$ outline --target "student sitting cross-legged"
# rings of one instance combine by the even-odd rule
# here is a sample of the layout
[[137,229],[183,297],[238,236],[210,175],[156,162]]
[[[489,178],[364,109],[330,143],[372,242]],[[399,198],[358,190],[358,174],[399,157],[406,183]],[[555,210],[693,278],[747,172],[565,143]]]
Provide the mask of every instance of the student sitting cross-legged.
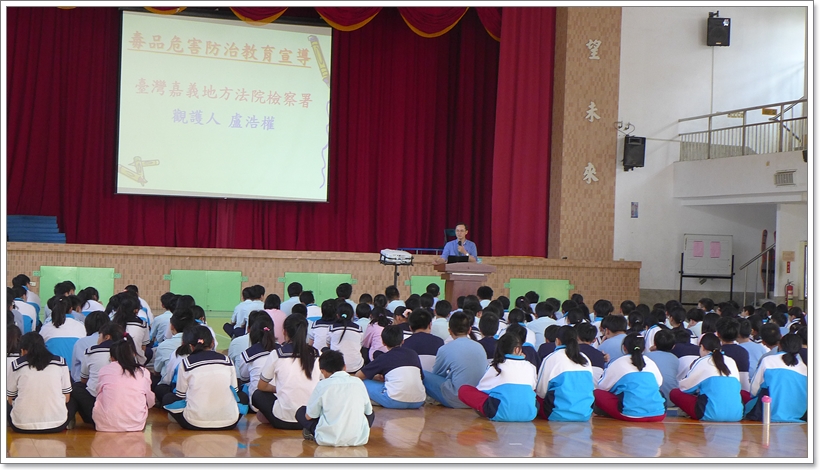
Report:
[[425,388],[423,382],[424,375],[418,354],[411,349],[402,347],[403,339],[403,330],[399,326],[391,325],[384,328],[381,334],[382,341],[389,351],[378,356],[355,374],[363,381],[371,400],[386,408],[407,409],[414,409],[423,406],[426,396]]
[[463,385],[477,385],[485,373],[487,366],[486,354],[482,345],[470,338],[472,322],[464,312],[457,312],[452,314],[449,321],[449,330],[453,340],[440,348],[437,353],[432,372],[424,375],[424,385],[428,395],[445,406],[453,408],[469,408],[458,397],[458,390]]
[[301,406],[296,412],[296,419],[303,428],[303,436],[308,440],[315,440],[319,445],[334,446],[359,446],[368,443],[371,426],[375,417],[367,390],[360,379],[350,376],[346,371],[344,356],[340,351],[327,350],[319,357],[319,367],[324,379],[318,383],[311,394],[306,406]]
[[511,332],[503,335],[498,341],[492,362],[477,386],[464,385],[459,388],[458,396],[461,401],[491,420],[503,422],[521,422],[532,421],[537,414],[535,388],[536,384],[536,369],[524,356],[521,339],[518,334]]

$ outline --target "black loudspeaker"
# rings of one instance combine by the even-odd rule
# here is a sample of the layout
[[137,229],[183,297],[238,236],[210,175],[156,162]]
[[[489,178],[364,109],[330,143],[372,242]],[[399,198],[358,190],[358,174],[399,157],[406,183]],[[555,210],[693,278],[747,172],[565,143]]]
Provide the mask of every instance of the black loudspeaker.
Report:
[[731,20],[728,18],[711,17],[707,19],[707,46],[729,46],[730,42],[730,30]]
[[629,170],[635,167],[644,167],[645,155],[646,138],[627,135],[624,140],[623,160],[624,170]]

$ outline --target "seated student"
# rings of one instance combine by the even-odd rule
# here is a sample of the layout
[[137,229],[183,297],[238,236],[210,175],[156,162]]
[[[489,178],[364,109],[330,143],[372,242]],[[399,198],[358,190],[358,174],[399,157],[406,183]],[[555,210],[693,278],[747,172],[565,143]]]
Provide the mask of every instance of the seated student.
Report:
[[102,327],[99,335],[98,344],[91,346],[84,351],[81,363],[81,380],[73,384],[71,398],[75,403],[83,422],[94,425],[92,414],[97,395],[100,370],[111,362],[110,347],[112,342],[123,338],[127,334],[119,324],[113,322],[109,322]]
[[537,292],[533,291],[528,291],[524,296],[526,300],[527,301],[531,311],[534,310],[535,306],[539,301],[540,296]]
[[537,352],[530,343],[524,342],[528,335],[532,332],[519,323],[512,323],[507,328],[504,334],[510,333],[518,336],[522,344],[522,353],[527,361],[531,363],[537,369],[540,365],[541,361]]
[[148,360],[146,347],[150,342],[150,331],[147,324],[140,318],[136,315],[140,310],[139,298],[134,294],[128,291],[117,294],[119,301],[119,305],[113,318],[112,321],[120,325],[133,339],[137,347],[137,356],[140,364],[145,364]]
[[102,311],[89,312],[84,321],[84,325],[87,333],[86,337],[80,339],[74,344],[70,369],[72,382],[79,382],[81,378],[81,374],[82,360],[86,350],[92,346],[98,344],[99,332],[103,326],[110,322],[109,317]]
[[387,352],[387,349],[382,342],[381,333],[385,327],[389,326],[391,322],[387,315],[386,309],[376,306],[371,314],[371,322],[366,331],[363,337],[363,347],[368,349],[368,357],[369,361],[373,360],[376,352],[383,353]]
[[[268,313],[273,322],[274,327],[273,329],[274,335],[277,339],[281,336],[283,324],[288,315],[280,309],[281,305],[281,298],[276,294],[270,294],[265,298],[264,307],[264,311]],[[250,324],[248,324],[248,331],[250,331]]]
[[313,291],[302,291],[299,298],[301,303],[306,306],[306,317],[310,324],[322,318],[323,313],[320,307],[315,304],[315,299]]
[[310,327],[308,333],[308,343],[320,352],[329,347],[329,329],[336,321],[336,300],[332,299],[328,299],[323,302],[321,306],[321,318],[310,323]]
[[109,345],[110,361],[99,370],[96,394],[92,415],[96,431],[107,432],[121,432],[142,431],[145,427],[149,410],[155,404],[155,397],[151,390],[151,380],[149,372],[136,361],[136,348],[129,334],[118,338]]
[[433,307],[435,303],[434,297],[428,293],[424,293],[419,297],[420,307],[426,309],[431,314],[431,318],[434,314]]
[[397,306],[406,306],[404,301],[401,300],[399,291],[397,287],[392,285],[385,288],[385,296],[388,303],[385,308],[392,314]]
[[520,325],[525,328],[526,335],[526,339],[524,342],[525,345],[528,345],[534,349],[536,341],[534,332],[526,328],[526,313],[522,310],[517,308],[510,311],[508,315],[508,324],[512,325],[512,324],[516,323]]
[[482,286],[477,289],[476,294],[480,302],[481,308],[486,307],[491,301],[493,297],[493,289],[488,286]]
[[477,385],[464,385],[459,388],[458,395],[460,400],[483,416],[495,421],[504,422],[521,422],[532,421],[538,413],[535,404],[536,368],[524,358],[522,351],[520,336],[514,332],[507,332],[499,339],[494,357],[490,365]]
[[368,293],[364,293],[359,296],[358,304],[367,304],[370,308],[372,310],[374,306],[374,299],[372,295]]
[[672,331],[675,340],[675,344],[670,352],[678,358],[678,366],[677,379],[679,380],[685,377],[689,370],[693,362],[697,360],[700,356],[700,349],[698,345],[693,345],[690,341],[689,333],[684,330],[678,329]]
[[[702,323],[705,315],[704,311],[698,308],[693,308],[688,310],[686,314],[687,323],[686,326],[692,333],[696,337],[695,342],[700,337],[702,328]],[[697,346],[694,342],[693,344]]]
[[789,328],[785,325],[787,325],[788,319],[787,313],[777,310],[771,314],[769,323],[772,323],[778,325],[782,336],[789,333]]
[[553,421],[588,421],[592,414],[592,406],[594,402],[593,392],[595,387],[591,362],[587,356],[580,351],[577,339],[577,329],[569,326],[563,326],[558,329],[556,340],[556,349],[544,358],[539,370],[536,391],[539,415],[543,418]]
[[436,318],[432,321],[431,328],[431,334],[432,334],[440,338],[444,341],[450,337],[448,329],[449,329],[449,317],[452,306],[448,300],[440,300],[434,307]]
[[426,293],[433,297],[433,307],[434,309],[440,300],[439,298],[440,292],[440,287],[435,283],[429,283],[426,288]]
[[287,285],[287,291],[288,299],[281,302],[280,309],[288,316],[292,314],[292,307],[295,305],[300,303],[299,297],[304,287],[298,282],[293,282]]
[[484,347],[488,361],[488,363],[491,362],[494,356],[497,342],[496,336],[499,324],[499,317],[494,313],[484,313],[479,322],[479,328],[483,336],[478,342]]
[[692,418],[705,421],[726,421],[731,422],[740,421],[743,416],[743,404],[740,397],[741,390],[738,370],[734,360],[721,352],[721,342],[714,334],[708,333],[701,338],[700,347],[701,358],[695,361],[686,377],[679,381],[679,388],[673,389],[670,394],[671,401]]
[[736,342],[747,351],[749,355],[749,374],[750,380],[754,376],[756,369],[761,357],[769,350],[766,347],[759,343],[752,341],[751,337],[752,331],[751,322],[746,318],[741,318],[738,320],[739,324],[739,335]]
[[321,376],[318,365],[318,353],[307,341],[308,322],[306,318],[296,312],[294,307],[294,313],[287,318],[283,327],[283,337],[278,348],[269,354],[261,370],[256,392],[252,395],[252,403],[259,410],[257,417],[261,414],[274,428],[296,430],[303,429],[296,419],[295,414],[299,407],[307,405],[308,399],[319,381]]
[[558,330],[560,329],[560,325],[549,325],[544,331],[545,343],[540,346],[538,350],[539,361],[543,361],[543,359],[554,351],[556,346],[555,342]]
[[[592,321],[595,326],[600,330],[601,323],[604,318],[609,315],[614,311],[614,307],[610,301],[605,299],[598,299],[593,306],[594,317]],[[594,345],[597,346],[603,339],[602,337],[600,340],[596,341]]]
[[654,337],[654,349],[645,355],[654,361],[658,367],[663,377],[663,382],[661,386],[661,392],[666,399],[666,407],[673,406],[670,395],[671,390],[678,388],[679,381],[677,376],[680,362],[677,356],[671,352],[675,344],[675,338],[674,333],[670,330],[662,329]]
[[606,358],[605,354],[592,346],[597,334],[597,328],[593,325],[587,322],[579,322],[575,326],[580,351],[590,360],[593,374],[593,379],[596,383],[601,377],[606,366]]
[[144,299],[139,296],[139,291],[137,286],[132,284],[126,286],[123,292],[129,292],[136,296],[138,300],[140,305],[140,309],[138,313],[139,318],[143,319],[149,327],[154,320],[154,316],[152,310],[150,306]]
[[74,346],[79,339],[86,337],[86,330],[84,324],[67,316],[79,309],[79,299],[75,296],[66,296],[56,299],[50,322],[43,325],[40,332],[47,347],[51,352],[64,358],[69,366],[73,360],[73,350]]
[[432,317],[430,311],[424,308],[420,308],[413,311],[409,316],[408,323],[412,331],[412,335],[405,338],[402,347],[415,351],[418,355],[423,369],[428,371],[432,370],[438,350],[444,344],[443,340],[431,334],[431,325]]
[[788,311],[788,321],[786,326],[792,334],[797,331],[800,327],[807,326],[806,318],[804,313],[801,308],[797,307],[791,307]]
[[747,350],[736,343],[737,338],[739,335],[739,323],[737,319],[730,317],[721,317],[717,323],[717,333],[722,345],[722,352],[727,356],[732,358],[736,364],[739,372],[739,379],[741,386],[742,394],[744,398],[743,403],[747,402],[752,397],[749,393],[750,385],[750,378],[749,374],[750,366],[749,354]]
[[246,394],[237,390],[236,370],[233,364],[227,356],[212,350],[214,342],[210,329],[202,325],[194,325],[185,330],[183,334],[183,343],[180,349],[188,349],[188,354],[178,350],[184,356],[179,365],[177,381],[174,393],[165,396],[162,403],[164,409],[170,412],[170,417],[185,429],[198,430],[226,430],[233,429],[247,410],[248,398]]
[[[58,299],[65,296],[74,295],[76,287],[71,281],[63,281],[55,285],[53,290],[54,296],[49,299],[43,307],[44,315],[43,324],[47,323],[51,321],[51,312],[57,300]],[[37,327],[41,326],[38,319]]]
[[11,368],[11,364],[20,357],[20,349],[19,345],[22,334],[22,330],[18,326],[9,324],[7,327],[7,345],[6,368],[5,370],[7,379]]
[[359,326],[364,336],[368,327],[370,323],[370,319],[372,311],[372,307],[367,303],[362,302],[356,305],[355,311],[356,317],[355,321]]
[[352,296],[353,286],[349,283],[340,283],[336,288],[335,292],[336,292],[337,301],[342,300],[350,305],[354,310],[357,304],[349,298]]
[[612,314],[603,318],[600,325],[600,329],[604,338],[597,349],[608,356],[608,360],[607,365],[617,359],[624,355],[622,347],[623,340],[626,336],[627,326],[627,318],[621,315]]
[[400,327],[403,333],[405,339],[409,338],[412,334],[412,332],[408,320],[408,316],[412,311],[407,308],[403,306],[397,306],[393,313],[393,322],[392,324]]
[[645,347],[646,351],[652,351],[654,347],[654,336],[659,330],[667,328],[665,324],[666,318],[666,314],[664,310],[660,309],[651,310],[646,320],[647,328],[644,334],[645,340]]
[[799,354],[805,363],[808,365],[808,341],[807,334],[808,329],[806,325],[797,329],[794,334],[796,334],[800,337],[802,342],[802,346],[799,352]]
[[196,325],[190,308],[177,306],[171,318],[169,331],[173,335],[158,346],[155,353],[153,365],[155,373],[152,378],[156,398],[155,402],[161,405],[164,396],[172,391],[175,384],[175,373],[181,357],[176,352],[182,344],[182,338],[184,330],[192,326]]
[[23,315],[14,306],[13,294],[11,294],[11,288],[7,288],[7,297],[6,301],[7,309],[7,325],[15,324],[21,331],[21,335],[26,328],[26,324],[28,325],[28,329],[32,329],[36,328],[36,321],[28,317],[24,321]]
[[[252,312],[249,318],[250,330],[248,334],[249,344],[248,348],[240,354],[237,365],[238,375],[239,380],[245,383],[241,389],[251,398],[255,392],[261,375],[261,371],[270,353],[279,346],[274,335],[273,322],[268,315],[257,315]],[[255,414],[258,410],[251,404],[251,409]]]
[[65,361],[62,357],[54,355],[46,349],[43,339],[37,332],[29,332],[22,336],[19,343],[21,356],[13,361],[7,373],[8,424],[15,432],[28,433],[53,433],[62,432],[69,424],[69,418],[73,418],[76,412],[74,405],[70,400],[71,387],[69,370]]
[[671,330],[684,330],[690,334],[690,338],[696,342],[698,337],[690,330],[686,326],[687,321],[686,318],[686,312],[684,308],[679,306],[674,306],[669,312],[667,316],[667,321]]
[[780,341],[780,349],[778,353],[763,358],[760,363],[751,385],[752,400],[747,403],[745,408],[746,418],[758,421],[762,420],[762,402],[760,398],[768,395],[771,399],[771,422],[803,422],[807,420],[808,389],[807,372],[807,366],[798,353],[802,346],[802,340],[796,333],[791,333],[782,337]]
[[170,321],[178,296],[170,292],[167,292],[160,297],[161,305],[164,311],[161,315],[156,316],[150,326],[150,337],[152,345],[157,346],[169,337],[168,332]]
[[766,323],[761,327],[760,332],[761,344],[770,350],[762,356],[761,356],[760,362],[766,357],[777,354],[779,351],[779,342],[782,337],[778,325],[774,323]]
[[557,324],[556,320],[553,317],[555,312],[550,304],[544,301],[537,303],[534,311],[536,318],[532,321],[526,324],[526,327],[534,332],[535,338],[534,346],[537,350],[545,341],[543,333],[546,328],[551,325]]
[[469,337],[471,330],[471,320],[464,312],[457,312],[450,317],[449,328],[453,341],[442,346],[438,351],[433,369],[430,373],[424,375],[424,385],[428,395],[446,407],[455,408],[469,408],[458,397],[458,390],[463,385],[477,385],[481,379],[487,367],[485,350],[480,344]]
[[94,311],[104,311],[105,307],[99,302],[99,292],[93,287],[89,286],[79,292],[78,297],[81,303],[81,311],[84,316]]
[[12,287],[23,287],[26,291],[26,302],[30,304],[35,307],[37,314],[39,314],[39,310],[42,303],[39,295],[30,289],[31,285],[31,279],[27,275],[23,274],[19,274],[12,279]]
[[[237,377],[239,377],[241,382],[243,382],[241,370],[242,360],[242,355],[251,345],[249,332],[232,339],[229,345],[228,352],[228,356],[234,364],[237,372]],[[270,318],[267,311],[263,310],[253,310],[248,316],[246,324],[249,330],[252,324],[260,318],[266,316],[269,320]],[[272,319],[270,322],[265,324],[273,331],[275,331]]]
[[646,321],[645,317],[640,313],[636,311],[634,311],[625,317],[627,318],[629,327],[626,333],[638,333],[642,338],[645,333],[647,328]]
[[352,374],[361,369],[364,365],[363,357],[361,353],[364,335],[359,325],[353,321],[354,311],[348,302],[339,302],[336,308],[336,315],[335,322],[329,327],[329,348],[342,353],[345,359],[346,370]]
[[358,446],[367,444],[371,427],[375,418],[370,399],[362,381],[346,373],[344,357],[339,351],[327,350],[319,357],[319,368],[324,379],[318,383],[311,394],[307,404],[296,411],[296,419],[303,428],[303,437],[307,440],[315,440],[317,444],[329,446]]
[[27,302],[28,295],[28,291],[21,286],[18,286],[7,289],[7,295],[10,295],[10,299],[13,299],[15,309],[19,311],[24,316],[29,319],[24,323],[30,325],[27,330],[32,331],[36,329],[38,321],[38,313],[36,308]]
[[218,347],[218,342],[215,331],[207,323],[204,307],[197,305],[192,305],[190,308],[193,314],[194,319],[197,324],[207,327],[210,331],[215,345],[211,348],[215,351]]
[[230,339],[245,334],[247,323],[247,318],[251,311],[264,309],[264,305],[259,294],[259,290],[252,286],[243,288],[242,293],[243,301],[237,305],[234,309],[230,322],[223,325],[223,329]]
[[380,355],[355,374],[359,378],[363,380],[369,396],[371,400],[386,408],[403,409],[416,409],[424,405],[426,395],[423,381],[424,375],[418,355],[415,351],[402,347],[403,339],[403,332],[397,325],[390,325],[382,331],[382,340],[389,351]]
[[645,341],[639,334],[632,332],[625,337],[622,345],[625,355],[611,362],[605,371],[594,392],[596,413],[626,421],[639,422],[659,422],[665,418],[665,397],[661,396],[660,387],[663,382],[663,377],[656,364],[643,354],[645,347]]

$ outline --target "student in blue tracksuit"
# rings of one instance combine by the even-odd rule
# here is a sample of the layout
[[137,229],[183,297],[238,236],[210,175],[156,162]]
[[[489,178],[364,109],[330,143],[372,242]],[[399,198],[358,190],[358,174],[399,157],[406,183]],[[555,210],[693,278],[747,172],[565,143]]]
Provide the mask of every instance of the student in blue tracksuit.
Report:
[[594,384],[593,377],[592,363],[586,355],[580,352],[576,328],[569,326],[561,326],[556,337],[556,349],[544,359],[539,370],[536,390],[539,412],[539,416],[552,421],[588,421],[592,414]]
[[523,356],[522,343],[518,335],[514,333],[505,333],[497,342],[494,358],[484,375],[476,386],[464,385],[459,388],[458,395],[461,401],[491,420],[505,422],[533,421],[537,413],[535,395],[536,379],[536,368]]
[[625,355],[610,362],[595,390],[595,412],[622,420],[636,422],[657,422],[663,420],[666,412],[665,399],[659,390],[663,380],[662,374],[655,363],[643,354],[645,347],[644,337],[633,331],[624,338],[622,346]]
[[799,353],[802,347],[802,340],[799,335],[791,333],[782,337],[779,344],[779,353],[762,358],[753,378],[751,385],[752,400],[746,404],[746,418],[753,420],[762,420],[762,403],[759,398],[766,395],[771,396],[771,422],[803,422],[807,420],[808,387],[807,374],[807,367]]
[[679,388],[671,391],[670,396],[671,401],[692,418],[705,421],[719,421],[730,422],[741,421],[743,414],[743,405],[740,394],[741,390],[740,375],[735,361],[721,352],[721,341],[712,333],[703,334],[700,343],[700,358],[693,362],[689,372],[684,378],[679,381]]

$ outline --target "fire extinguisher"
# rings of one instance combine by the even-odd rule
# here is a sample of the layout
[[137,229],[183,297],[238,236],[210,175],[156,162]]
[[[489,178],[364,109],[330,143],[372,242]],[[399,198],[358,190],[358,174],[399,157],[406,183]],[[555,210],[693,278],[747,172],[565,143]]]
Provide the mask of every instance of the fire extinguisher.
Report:
[[788,279],[785,288],[785,298],[787,306],[790,308],[793,306],[794,288],[794,286]]

